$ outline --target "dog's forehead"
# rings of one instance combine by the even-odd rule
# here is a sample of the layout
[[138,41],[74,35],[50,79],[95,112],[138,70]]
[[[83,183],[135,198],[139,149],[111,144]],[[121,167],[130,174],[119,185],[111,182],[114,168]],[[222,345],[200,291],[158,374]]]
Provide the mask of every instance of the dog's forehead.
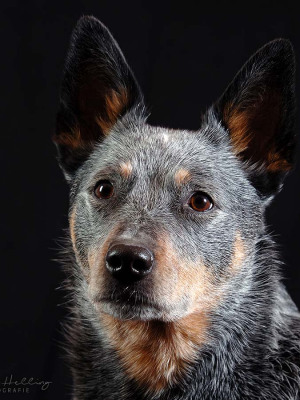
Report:
[[156,173],[163,173],[187,169],[191,171],[202,170],[209,172],[214,167],[216,156],[216,147],[209,141],[204,133],[200,131],[196,132],[190,131],[169,129],[145,125],[134,129],[118,132],[113,132],[100,149],[101,155],[99,155],[99,167],[105,167],[107,165],[112,165],[116,167],[120,167],[124,175],[129,174],[132,170],[139,174]]

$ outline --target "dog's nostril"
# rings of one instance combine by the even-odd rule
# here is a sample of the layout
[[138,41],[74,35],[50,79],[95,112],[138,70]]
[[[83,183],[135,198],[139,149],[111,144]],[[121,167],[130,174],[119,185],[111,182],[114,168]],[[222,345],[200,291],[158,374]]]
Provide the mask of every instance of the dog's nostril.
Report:
[[108,258],[107,257],[107,261],[112,269],[117,270],[121,268],[122,266],[122,259],[117,255],[113,255]]
[[148,260],[140,259],[135,259],[132,264],[132,268],[134,271],[135,272],[140,273],[147,272],[148,268],[149,270],[149,265],[147,261]]

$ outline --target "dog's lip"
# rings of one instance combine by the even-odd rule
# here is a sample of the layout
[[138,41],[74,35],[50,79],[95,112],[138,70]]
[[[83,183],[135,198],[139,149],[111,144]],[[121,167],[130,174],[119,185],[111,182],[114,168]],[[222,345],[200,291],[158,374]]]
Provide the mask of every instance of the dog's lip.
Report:
[[122,306],[126,305],[134,307],[134,306],[139,307],[149,307],[154,308],[158,310],[162,309],[161,308],[151,300],[144,295],[140,295],[137,297],[133,294],[129,295],[121,294],[117,294],[119,295],[113,294],[115,295],[107,296],[100,296],[95,299],[96,304],[97,303],[108,303]]

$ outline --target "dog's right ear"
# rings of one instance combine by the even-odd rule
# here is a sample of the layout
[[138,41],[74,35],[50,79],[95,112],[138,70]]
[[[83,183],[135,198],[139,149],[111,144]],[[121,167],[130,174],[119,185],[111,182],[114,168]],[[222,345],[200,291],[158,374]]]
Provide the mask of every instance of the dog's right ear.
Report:
[[58,149],[59,162],[66,175],[70,177],[73,173],[86,159],[96,143],[100,142],[104,137],[108,135],[119,118],[129,111],[143,112],[143,98],[138,85],[118,45],[108,30],[100,21],[93,17],[82,17],[78,22],[72,34],[70,46],[65,65],[61,89],[59,110],[57,115],[56,132],[53,139]]

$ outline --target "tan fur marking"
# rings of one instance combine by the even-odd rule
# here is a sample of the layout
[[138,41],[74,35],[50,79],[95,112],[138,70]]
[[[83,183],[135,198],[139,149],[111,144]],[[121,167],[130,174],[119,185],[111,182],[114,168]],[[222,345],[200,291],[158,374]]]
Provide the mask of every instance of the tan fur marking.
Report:
[[[234,111],[231,116],[228,123],[228,127],[231,133],[231,138],[236,155],[247,150],[252,139],[251,134],[248,129],[249,121],[252,116],[250,112],[244,111],[242,112]],[[264,160],[267,170],[272,172],[285,171],[289,171],[292,167],[272,146],[265,155]]]
[[128,161],[129,162],[122,162],[120,165],[120,172],[123,177],[127,179],[128,178],[131,176],[133,167],[132,168],[132,164]]
[[233,247],[233,254],[230,267],[229,270],[231,274],[235,275],[240,269],[241,268],[246,256],[245,251],[245,246],[242,238],[239,232],[238,232],[236,236],[235,241]]
[[86,146],[85,142],[82,139],[80,129],[76,127],[70,132],[62,132],[57,135],[54,135],[53,139],[55,143],[59,144],[60,145],[66,146],[72,149],[73,150],[80,148],[85,148]]
[[180,375],[196,357],[197,351],[201,343],[205,342],[205,334],[208,323],[205,313],[195,313],[175,322],[145,321],[136,321],[132,320],[120,321],[109,315],[102,313],[100,317],[111,344],[115,348],[128,375],[139,383],[149,388],[151,392],[158,393],[168,385],[177,380]]
[[76,218],[76,206],[74,206],[71,212],[69,220],[70,235],[72,244],[75,254],[77,253],[76,242],[75,226]]
[[191,176],[189,171],[185,169],[180,169],[175,173],[175,177],[174,177],[176,185],[179,186],[180,186],[185,183],[189,180],[190,180]]
[[231,139],[235,153],[237,154],[241,153],[247,149],[249,144],[251,140],[251,136],[248,130],[249,128],[249,121],[251,117],[251,113],[246,110],[245,111],[241,111],[237,109],[231,110],[231,104],[228,104],[224,110],[224,119],[227,124],[229,130],[231,135]]
[[278,153],[275,151],[270,150],[267,156],[268,163],[267,167],[268,171],[273,172],[283,171],[287,172],[292,169],[292,165],[286,160]]
[[76,259],[79,265],[85,266],[82,269],[83,273],[88,281],[89,275],[87,269],[85,260],[80,257],[80,254],[77,248],[76,241],[76,232],[75,228],[76,222],[76,214],[77,210],[76,205],[75,205],[72,210],[70,215],[69,222],[70,234],[72,245]]
[[[252,139],[251,134],[249,131],[249,121],[252,117],[251,112],[245,111],[240,112],[236,110],[232,112],[232,114],[228,122],[228,128],[231,133],[231,138],[234,150],[237,155],[247,150],[249,146]],[[273,172],[284,171],[288,171],[292,168],[291,164],[286,161],[272,146],[262,160],[265,164],[268,171]],[[261,150],[258,146],[258,150],[262,151]]]
[[106,108],[106,116],[101,116],[96,117],[96,121],[100,128],[103,133],[107,135],[112,127],[116,122],[118,118],[123,111],[126,107],[128,103],[128,94],[125,88],[122,88],[119,93],[112,89],[105,98]]
[[269,94],[264,100],[254,104],[250,104],[246,109],[240,109],[229,103],[225,106],[223,118],[229,130],[234,152],[238,155],[244,152],[250,159],[264,163],[266,169],[271,172],[288,171],[293,167],[276,149],[274,143],[276,139],[276,132],[279,121],[281,102],[280,96],[275,92]]
[[117,224],[110,232],[107,237],[100,249],[97,245],[95,248],[91,248],[88,253],[88,263],[90,272],[89,289],[89,293],[92,300],[102,291],[105,286],[106,278],[107,278],[105,264],[106,255],[108,250],[120,227]]
[[198,261],[192,262],[186,259],[180,259],[177,253],[167,235],[163,235],[158,241],[158,247],[155,256],[157,268],[157,291],[159,296],[163,297],[167,287],[168,293],[168,297],[170,304],[171,304],[187,296],[188,296],[191,307],[188,311],[190,313],[194,312],[200,298],[201,300],[202,306],[206,300],[210,300],[210,295],[214,286],[214,278],[200,259]]

